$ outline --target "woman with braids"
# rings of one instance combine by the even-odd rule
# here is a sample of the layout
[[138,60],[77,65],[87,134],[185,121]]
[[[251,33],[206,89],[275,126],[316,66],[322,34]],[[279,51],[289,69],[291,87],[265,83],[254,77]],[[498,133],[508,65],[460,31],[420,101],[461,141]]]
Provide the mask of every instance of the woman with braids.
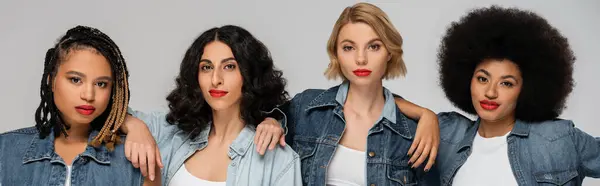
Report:
[[0,134],[0,185],[141,185],[143,180],[140,171],[132,167],[129,161],[125,158],[123,146],[120,142],[124,139],[117,130],[124,121],[129,98],[128,73],[125,62],[117,45],[106,35],[97,29],[83,26],[78,26],[69,30],[46,54],[40,92],[41,102],[35,113],[36,127],[24,128]]
[[297,186],[301,185],[299,156],[288,146],[276,149],[271,153],[262,155],[255,151],[257,145],[253,142],[256,127],[276,106],[284,103],[288,99],[285,89],[285,80],[279,70],[275,69],[269,52],[265,46],[247,31],[241,27],[229,25],[210,29],[201,34],[191,45],[187,51],[181,64],[180,72],[176,80],[177,87],[167,96],[170,109],[168,113],[155,113],[147,114],[131,110],[125,130],[131,134],[136,132],[149,130],[158,145],[165,167],[162,171],[161,180],[162,185],[208,185]]
[[573,66],[575,58],[566,38],[543,18],[533,12],[514,8],[492,7],[475,9],[449,27],[439,49],[440,81],[447,98],[458,108],[469,114],[475,114],[479,117],[473,121],[456,112],[443,113],[439,114],[441,142],[435,170],[439,173],[440,177],[431,176],[429,180],[435,184],[468,186],[473,185],[581,185],[585,177],[600,178],[600,138],[593,137],[575,127],[572,121],[558,118],[565,106],[566,99],[573,87]]

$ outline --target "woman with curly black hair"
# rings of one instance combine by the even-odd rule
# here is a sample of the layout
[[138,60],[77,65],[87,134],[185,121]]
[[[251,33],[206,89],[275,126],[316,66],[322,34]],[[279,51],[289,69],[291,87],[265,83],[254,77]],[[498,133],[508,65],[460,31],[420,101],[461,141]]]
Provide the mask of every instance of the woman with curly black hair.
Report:
[[[177,87],[167,96],[170,110],[168,114],[157,113],[147,114],[131,110],[129,111],[134,117],[127,118],[132,125],[146,123],[158,145],[165,167],[162,171],[162,185],[301,185],[299,156],[288,146],[277,149],[263,156],[253,149],[257,147],[253,142],[256,126],[279,105],[283,104],[288,98],[281,71],[275,69],[269,51],[262,43],[241,27],[228,25],[207,30],[195,40],[187,51],[181,64],[180,72],[176,80]],[[138,130],[133,127],[127,127],[128,130]]]
[[439,51],[440,81],[447,98],[457,107],[466,113],[478,115],[478,119],[473,121],[455,112],[439,114],[441,141],[436,167],[442,185],[581,185],[585,177],[600,177],[600,138],[595,138],[576,128],[571,120],[557,119],[565,106],[565,100],[573,88],[573,65],[575,58],[566,38],[543,18],[533,12],[514,8],[491,7],[474,10],[457,22],[452,23],[442,41]]
[[36,126],[0,134],[0,185],[141,185],[143,180],[140,171],[132,167],[124,155],[124,145],[119,142],[124,138],[117,130],[125,120],[129,96],[128,73],[125,61],[117,45],[106,35],[97,29],[84,26],[78,26],[68,30],[64,36],[51,48],[46,53],[40,91],[41,101],[35,113]]

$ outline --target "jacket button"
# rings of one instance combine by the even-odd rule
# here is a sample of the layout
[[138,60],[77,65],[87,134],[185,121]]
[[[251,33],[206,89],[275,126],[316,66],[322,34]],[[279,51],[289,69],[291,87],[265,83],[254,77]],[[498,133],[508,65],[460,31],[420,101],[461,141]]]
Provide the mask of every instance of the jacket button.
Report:
[[368,155],[370,157],[374,157],[375,155],[375,153],[373,152],[369,152]]

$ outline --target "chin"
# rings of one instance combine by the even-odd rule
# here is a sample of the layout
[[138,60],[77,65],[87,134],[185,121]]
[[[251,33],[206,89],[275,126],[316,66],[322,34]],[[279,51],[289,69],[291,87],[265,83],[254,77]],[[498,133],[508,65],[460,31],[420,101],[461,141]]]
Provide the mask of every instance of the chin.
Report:
[[477,111],[477,113],[478,115],[481,120],[492,121],[496,121],[498,118],[498,114],[497,114],[493,112],[482,110],[481,111]]
[[371,77],[354,77],[351,79],[349,79],[350,83],[353,84],[361,86],[366,85],[370,85],[376,83]]
[[214,104],[209,104],[209,106],[210,106],[212,110],[217,111],[224,110],[232,106],[230,105],[232,104],[218,103],[212,103]]

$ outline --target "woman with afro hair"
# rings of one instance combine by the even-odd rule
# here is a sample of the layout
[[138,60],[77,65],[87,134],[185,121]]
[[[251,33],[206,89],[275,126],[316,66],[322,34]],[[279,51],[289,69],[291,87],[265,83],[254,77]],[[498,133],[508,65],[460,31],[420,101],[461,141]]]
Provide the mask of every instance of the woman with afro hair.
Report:
[[493,6],[473,10],[458,21],[451,24],[442,40],[438,55],[441,85],[448,99],[457,107],[466,113],[478,115],[477,121],[473,121],[456,112],[438,113],[441,142],[435,168],[433,170],[440,176],[431,176],[430,182],[438,182],[445,185],[581,185],[585,177],[600,177],[600,138],[595,138],[575,127],[572,121],[557,118],[565,107],[565,100],[574,87],[572,75],[575,58],[566,38],[543,18],[535,13],[521,9]]

